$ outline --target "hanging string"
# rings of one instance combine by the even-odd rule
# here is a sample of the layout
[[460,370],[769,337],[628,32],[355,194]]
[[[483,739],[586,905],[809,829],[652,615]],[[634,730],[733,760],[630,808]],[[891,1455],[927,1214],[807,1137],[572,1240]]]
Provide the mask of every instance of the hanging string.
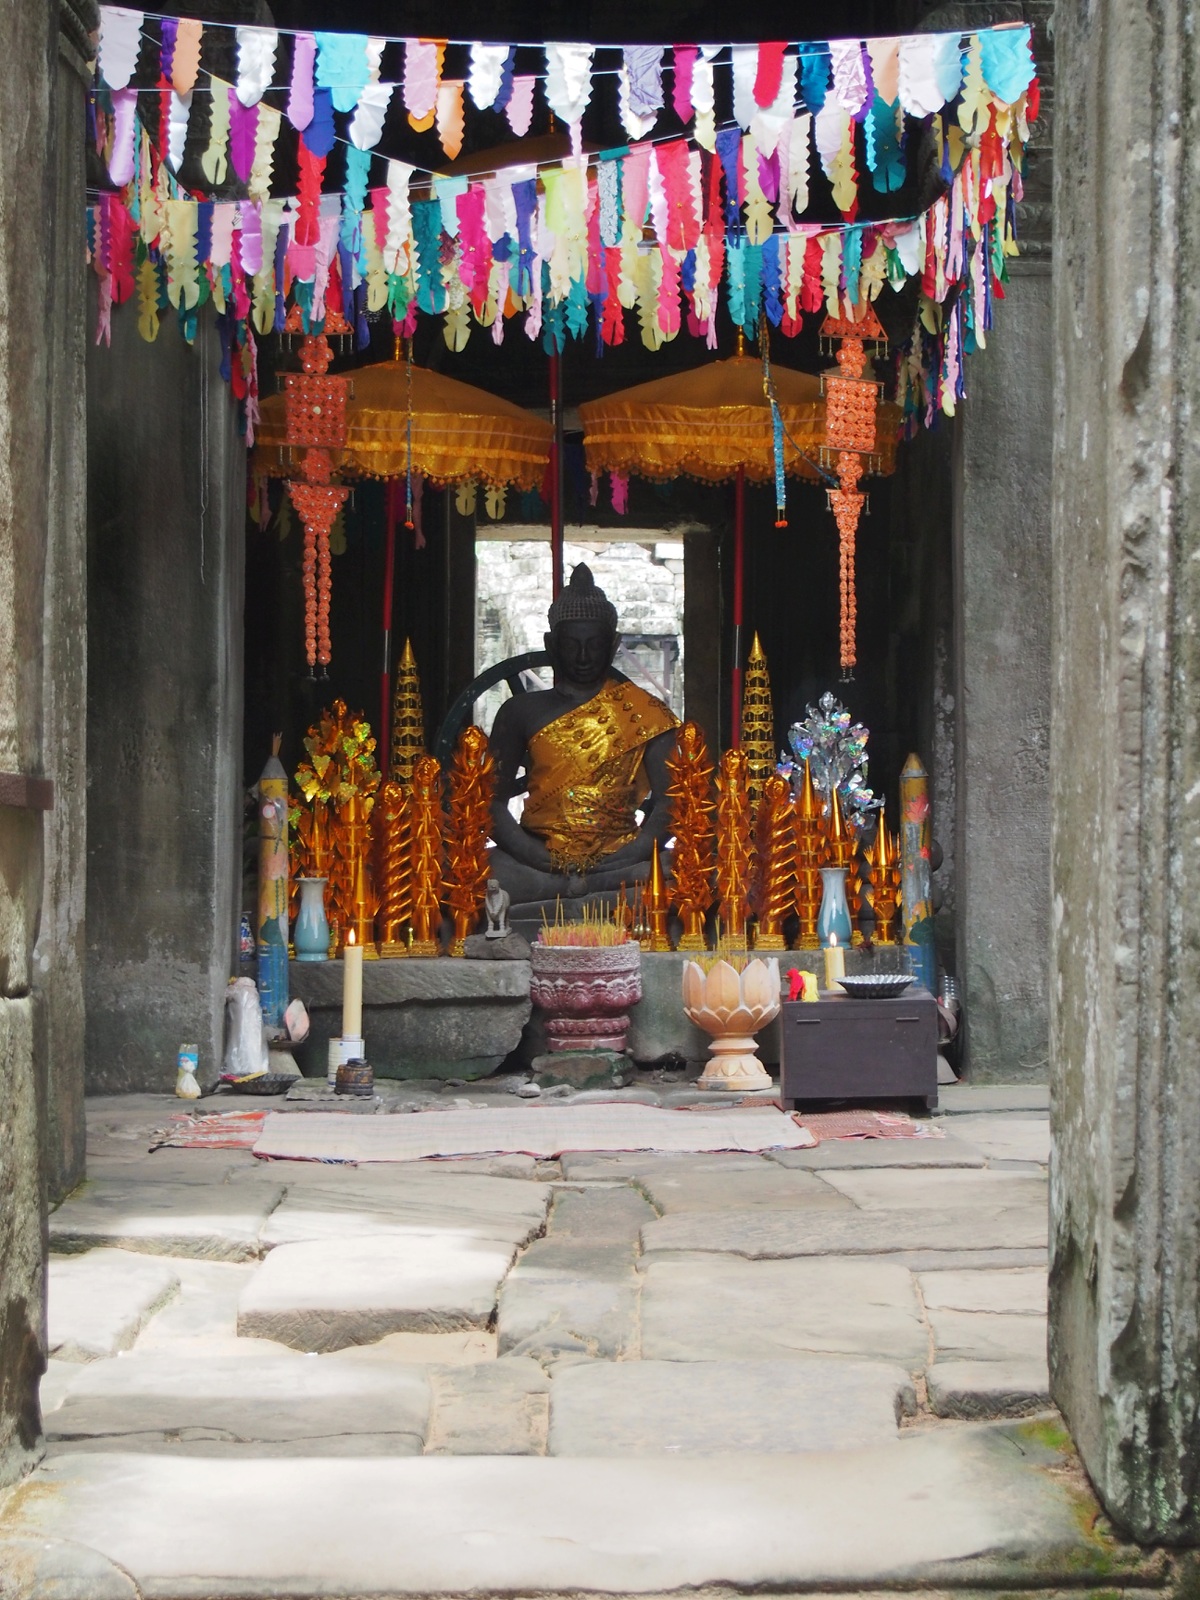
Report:
[[778,403],[776,387],[770,361],[770,331],[765,311],[760,313],[758,338],[763,371],[763,391],[771,409],[773,430],[773,453],[777,509],[776,527],[787,527],[786,510],[785,462],[783,443],[785,439],[797,457],[813,469],[814,473],[829,486],[837,487],[838,479],[817,460],[801,448],[784,423],[782,409]]
[[201,334],[200,339],[200,444],[199,468],[200,476],[199,510],[200,576],[201,584],[205,587],[205,523],[208,504],[209,426],[208,382],[209,378],[209,341]]
[[[785,53],[801,60],[818,58],[826,53],[829,44],[862,42],[861,37],[857,36],[836,36],[818,42],[816,48],[804,49],[799,41],[791,43]],[[1008,32],[1029,26],[1028,21],[1023,19],[991,24],[959,32],[960,41],[973,35]],[[370,33],[369,38],[386,45],[405,46],[411,39],[425,36]],[[190,16],[186,20],[199,21],[202,29],[234,31],[236,25],[225,21],[212,21]],[[272,31],[282,38],[293,38],[311,34],[316,30],[275,26]],[[479,39],[439,37],[435,42],[449,46],[467,48],[479,43]],[[171,15],[145,10],[141,13],[142,19],[158,22],[183,20],[176,13]],[[871,34],[871,41],[883,44],[902,41],[912,34]],[[525,41],[508,41],[509,49],[545,50],[545,43]],[[656,48],[665,51],[675,49],[676,40],[661,42],[639,41],[637,48]],[[731,58],[726,54],[733,46],[721,45],[719,54],[712,59],[715,66],[731,66]],[[623,51],[630,46],[623,43],[592,43],[593,50]],[[592,76],[618,76],[622,68],[592,69]],[[142,36],[159,43],[142,29]],[[533,76],[544,78],[548,75],[543,72]],[[116,9],[101,5],[101,11]]]
[[414,527],[413,472],[412,438],[413,428],[413,406],[412,389],[413,367],[413,340],[410,335],[407,340],[406,371],[406,505],[405,526],[410,532]]

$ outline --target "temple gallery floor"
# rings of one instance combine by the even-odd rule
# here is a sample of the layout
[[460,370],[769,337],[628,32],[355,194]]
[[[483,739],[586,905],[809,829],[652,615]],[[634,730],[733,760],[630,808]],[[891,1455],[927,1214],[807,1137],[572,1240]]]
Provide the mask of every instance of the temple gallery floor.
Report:
[[[1044,1089],[948,1087],[926,1138],[824,1139],[814,1147],[749,1154],[573,1154],[354,1165],[260,1160],[248,1149],[148,1149],[181,1104],[164,1096],[89,1101],[89,1180],[51,1215],[48,1370],[42,1388],[47,1453],[38,1470],[0,1504],[0,1594],[109,1597],[349,1596],[790,1590],[1152,1588],[1170,1581],[1164,1557],[1113,1540],[1047,1395],[1045,1307],[1048,1129]],[[513,1108],[514,1099],[480,1085],[404,1089],[402,1108]],[[198,1108],[255,1111],[265,1103],[222,1099]],[[627,1096],[663,1102],[650,1085]]]

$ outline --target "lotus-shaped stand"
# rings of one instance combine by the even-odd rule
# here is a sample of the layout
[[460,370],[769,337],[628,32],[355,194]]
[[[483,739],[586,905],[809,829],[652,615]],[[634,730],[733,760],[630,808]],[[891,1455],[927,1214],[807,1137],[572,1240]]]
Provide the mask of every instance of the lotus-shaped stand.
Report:
[[697,961],[685,961],[682,979],[683,1005],[688,1018],[712,1036],[709,1061],[699,1081],[699,1087],[717,1090],[748,1091],[770,1088],[773,1081],[758,1058],[754,1034],[780,1013],[780,977],[777,959],[754,958],[740,972],[728,961],[719,959],[706,971]]

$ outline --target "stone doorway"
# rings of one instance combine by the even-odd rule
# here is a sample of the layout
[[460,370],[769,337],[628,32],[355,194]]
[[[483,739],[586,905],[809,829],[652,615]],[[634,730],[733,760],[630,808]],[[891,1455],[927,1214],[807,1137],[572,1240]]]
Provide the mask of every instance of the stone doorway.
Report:
[[[684,717],[684,540],[668,530],[651,528],[601,530],[568,528],[564,546],[564,571],[585,561],[616,607],[623,634],[615,665],[634,681],[669,704],[677,716]],[[476,673],[513,656],[542,647],[547,611],[552,598],[549,529],[543,526],[510,525],[476,533]],[[509,690],[502,683],[487,692],[476,705],[476,721],[487,730]],[[549,684],[549,671],[528,674],[530,688]]]

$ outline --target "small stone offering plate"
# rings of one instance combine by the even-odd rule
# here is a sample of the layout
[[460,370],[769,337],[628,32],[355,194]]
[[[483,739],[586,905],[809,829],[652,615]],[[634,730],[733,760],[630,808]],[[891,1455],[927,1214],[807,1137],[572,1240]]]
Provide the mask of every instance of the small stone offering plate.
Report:
[[893,998],[898,996],[914,981],[912,975],[898,974],[869,974],[863,975],[847,976],[837,980],[837,984],[852,998]]
[[271,1095],[284,1094],[298,1080],[294,1075],[266,1073],[247,1078],[221,1077],[220,1086],[229,1092],[252,1095]]

